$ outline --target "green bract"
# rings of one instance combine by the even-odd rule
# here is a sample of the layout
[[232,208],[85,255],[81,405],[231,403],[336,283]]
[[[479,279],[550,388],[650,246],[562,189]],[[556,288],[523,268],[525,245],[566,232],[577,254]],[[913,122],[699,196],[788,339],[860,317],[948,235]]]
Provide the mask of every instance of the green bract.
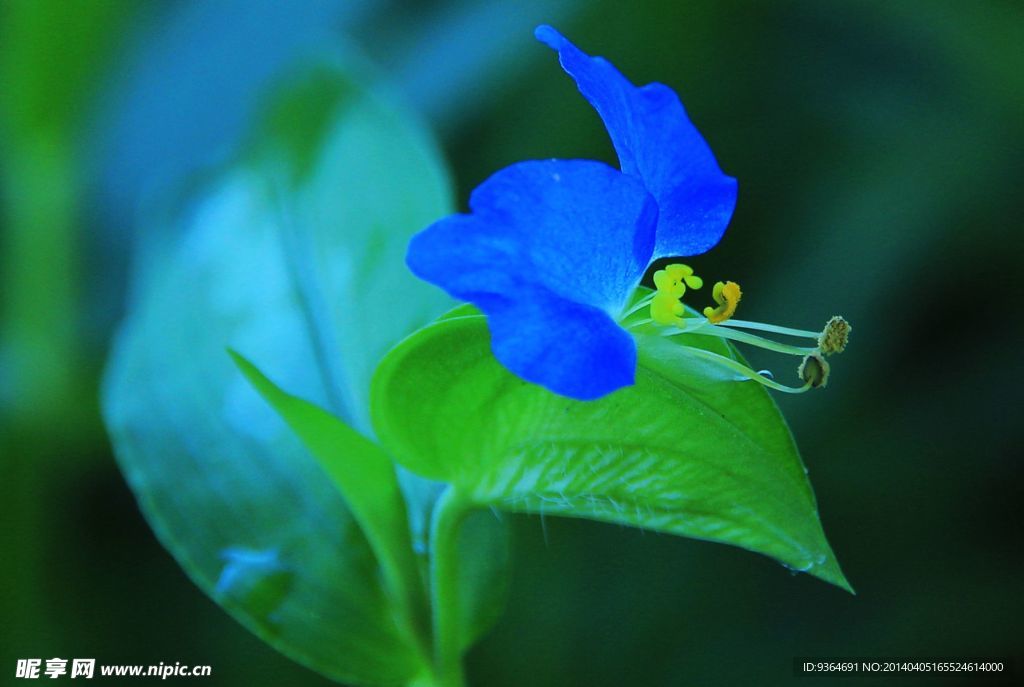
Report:
[[416,473],[454,484],[473,503],[509,510],[590,518],[732,544],[771,556],[790,568],[803,571],[850,590],[821,530],[812,491],[790,433],[773,400],[761,385],[737,380],[728,371],[693,356],[687,347],[701,347],[735,358],[739,355],[726,342],[708,337],[637,336],[640,355],[636,384],[599,400],[582,402],[560,396],[515,377],[492,357],[485,318],[465,308],[409,337],[383,360],[374,382],[373,411],[378,437],[401,463]]

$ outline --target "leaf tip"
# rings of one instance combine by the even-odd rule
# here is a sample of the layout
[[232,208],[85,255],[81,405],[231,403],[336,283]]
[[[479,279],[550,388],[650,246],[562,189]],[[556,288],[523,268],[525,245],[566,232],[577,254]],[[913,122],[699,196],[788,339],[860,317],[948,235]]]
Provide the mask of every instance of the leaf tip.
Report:
[[834,556],[830,553],[826,559],[821,565],[815,566],[807,571],[815,577],[836,586],[852,595],[856,596],[856,592],[845,576]]
[[238,369],[249,382],[262,394],[263,383],[269,381],[251,361],[231,347],[224,348]]
[[232,359],[235,364],[241,369],[245,369],[246,367],[251,365],[248,360],[233,348],[227,345],[224,350]]

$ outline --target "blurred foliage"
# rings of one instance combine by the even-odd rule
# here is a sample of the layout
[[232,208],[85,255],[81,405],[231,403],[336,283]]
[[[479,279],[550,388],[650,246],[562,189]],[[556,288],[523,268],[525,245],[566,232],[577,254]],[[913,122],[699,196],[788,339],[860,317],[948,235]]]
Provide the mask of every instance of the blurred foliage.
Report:
[[[515,573],[508,612],[470,656],[470,680],[482,685],[748,684],[789,684],[793,655],[1012,655],[1021,660],[1021,456],[1024,442],[1016,390],[1024,368],[1014,348],[1024,333],[1010,306],[1018,296],[1020,181],[1024,172],[1024,8],[1012,1],[721,2],[573,3],[428,2],[294,3],[286,23],[263,3],[136,3],[8,1],[0,5],[0,51],[3,194],[0,203],[0,458],[5,475],[2,551],[0,668],[9,670],[16,657],[95,656],[103,662],[209,662],[217,685],[327,684],[247,634],[192,585],[145,525],[111,457],[93,400],[109,328],[125,305],[127,247],[148,232],[138,208],[148,193],[209,163],[216,142],[235,142],[252,116],[250,100],[270,71],[337,31],[390,71],[394,84],[443,131],[461,198],[492,171],[517,160],[555,155],[613,160],[601,123],[529,30],[540,21],[554,22],[585,49],[608,56],[636,82],[659,80],[677,89],[726,171],[741,180],[738,212],[721,246],[692,263],[705,278],[732,278],[744,285],[744,316],[813,327],[837,311],[852,319],[854,336],[825,393],[780,400],[810,470],[826,532],[858,596],[853,597],[738,550],[592,523],[515,517]],[[219,86],[199,90],[219,65],[231,65]],[[954,676],[927,684],[968,684]]]
[[[369,376],[390,345],[442,313],[451,303],[442,292],[419,289],[413,274],[394,271],[415,228],[451,211],[451,186],[438,150],[415,117],[398,106],[357,68],[327,54],[282,75],[238,158],[191,184],[166,213],[147,214],[147,231],[162,225],[163,242],[148,246],[131,308],[115,340],[103,389],[103,411],[119,463],[155,533],[196,583],[243,624],[288,655],[331,676],[362,683],[406,684],[422,669],[422,650],[416,639],[423,601],[406,510],[391,461],[365,437]],[[326,407],[355,429],[322,410],[318,419],[333,422],[332,449],[365,467],[351,473],[352,483],[328,478],[340,473],[322,469],[323,453],[302,434],[296,437],[240,375],[226,352],[228,346],[258,361],[286,387]],[[403,482],[414,504],[429,504],[437,485],[411,477]],[[400,551],[406,556],[387,560],[382,578],[376,563],[382,552]],[[394,517],[374,529],[374,507]]]
[[83,114],[118,43],[113,40],[130,7],[126,2],[83,3],[13,0],[0,6],[0,134],[4,152],[0,174],[3,227],[0,260],[0,291],[4,296],[0,317],[0,417],[24,410],[16,422],[45,424],[59,416],[70,425],[77,421],[76,407],[92,402],[94,386],[81,378],[83,361],[76,343],[82,277],[77,259],[81,182],[78,155],[87,121]]

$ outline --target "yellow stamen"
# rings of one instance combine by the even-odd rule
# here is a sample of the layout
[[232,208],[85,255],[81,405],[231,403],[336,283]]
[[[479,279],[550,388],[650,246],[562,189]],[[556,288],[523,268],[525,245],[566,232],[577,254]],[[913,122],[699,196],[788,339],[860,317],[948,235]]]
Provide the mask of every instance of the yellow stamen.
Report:
[[712,295],[717,307],[705,307],[703,313],[712,324],[719,324],[731,318],[735,312],[742,295],[740,287],[737,283],[730,281],[726,283],[718,282],[714,285]]
[[833,316],[826,325],[819,338],[819,347],[822,353],[826,355],[837,353],[841,353],[845,348],[848,342],[850,332],[852,328],[846,320],[840,316]]
[[656,271],[653,278],[656,287],[659,292],[669,294],[678,299],[684,295],[687,287],[698,290],[703,284],[702,279],[694,275],[692,267],[682,264],[670,264],[663,269]]
[[667,325],[674,325],[681,328],[685,326],[683,318],[685,311],[684,306],[672,292],[658,291],[654,296],[651,302],[650,309],[651,319],[658,324]]

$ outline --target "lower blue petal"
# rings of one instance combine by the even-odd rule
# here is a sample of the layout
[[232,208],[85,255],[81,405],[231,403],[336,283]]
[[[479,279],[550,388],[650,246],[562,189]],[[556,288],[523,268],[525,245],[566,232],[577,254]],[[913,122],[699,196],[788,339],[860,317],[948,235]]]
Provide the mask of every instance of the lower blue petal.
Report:
[[631,335],[624,330],[604,311],[560,298],[535,286],[522,292],[515,299],[493,296],[481,298],[476,304],[488,315],[494,356],[507,368],[522,379],[541,385],[558,394],[581,400],[592,400],[634,383],[637,360],[636,344]]

